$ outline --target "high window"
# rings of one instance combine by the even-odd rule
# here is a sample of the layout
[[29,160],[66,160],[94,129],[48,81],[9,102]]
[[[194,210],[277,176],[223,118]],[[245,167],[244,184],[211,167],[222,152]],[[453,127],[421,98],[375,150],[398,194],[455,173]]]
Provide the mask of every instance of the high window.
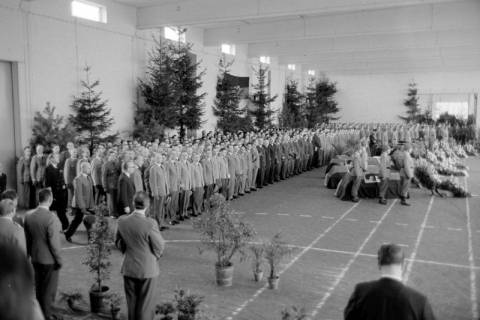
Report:
[[222,53],[230,55],[235,55],[236,51],[235,49],[235,45],[231,44],[222,44],[221,49]]
[[179,28],[175,27],[165,27],[164,30],[164,34],[165,38],[174,41],[179,41],[184,43],[186,42],[185,33],[180,31]]
[[73,0],[71,3],[71,10],[72,16],[79,18],[103,23],[107,23],[107,14],[106,7],[102,5],[93,2],[82,0]]
[[288,67],[288,70],[294,71],[296,68],[295,64],[288,64],[287,69]]
[[268,56],[260,56],[259,61],[260,59],[260,63],[266,64],[270,64],[270,57]]

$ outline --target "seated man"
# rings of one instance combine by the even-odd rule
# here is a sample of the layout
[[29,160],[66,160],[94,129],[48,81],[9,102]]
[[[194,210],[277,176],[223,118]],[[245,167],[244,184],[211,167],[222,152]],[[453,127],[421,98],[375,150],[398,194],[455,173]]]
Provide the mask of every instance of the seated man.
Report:
[[378,280],[357,284],[353,293],[349,300],[344,312],[344,320],[362,319],[377,320],[402,320],[407,319],[430,320],[435,319],[434,315],[428,300],[423,294],[403,284],[404,254],[400,246],[393,244],[383,244],[378,251],[378,263],[381,274],[381,278]]

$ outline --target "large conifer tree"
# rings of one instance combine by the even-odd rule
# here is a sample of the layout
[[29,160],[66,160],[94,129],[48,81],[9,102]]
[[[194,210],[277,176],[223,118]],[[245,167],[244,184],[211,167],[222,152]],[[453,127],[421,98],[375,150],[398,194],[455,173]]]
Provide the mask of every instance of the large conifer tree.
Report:
[[417,122],[417,121],[420,115],[421,118],[421,111],[419,107],[417,93],[416,83],[413,82],[409,84],[409,87],[407,95],[407,99],[404,100],[404,105],[407,109],[406,114],[408,115],[404,116],[399,116],[399,118],[407,122],[408,123],[413,122]]
[[115,121],[111,116],[111,110],[107,106],[107,101],[102,99],[102,92],[96,90],[100,83],[99,80],[90,81],[90,67],[86,66],[84,69],[86,75],[86,79],[81,81],[83,90],[78,97],[75,97],[71,105],[73,113],[69,118],[70,122],[77,131],[79,141],[88,145],[91,151],[93,151],[94,146],[101,143],[112,141],[116,138],[117,134],[106,135]]
[[268,127],[271,125],[273,112],[270,107],[270,104],[278,97],[276,95],[272,97],[269,92],[270,85],[270,81],[268,78],[269,67],[264,64],[260,63],[258,69],[254,69],[257,79],[257,83],[253,86],[254,92],[253,96],[250,97],[251,102],[254,106],[253,110],[250,111],[250,114],[255,118],[254,122],[255,126],[259,129],[263,129]]
[[333,116],[340,111],[334,98],[335,93],[337,92],[336,83],[330,81],[326,78],[324,78],[319,80],[311,79],[307,89],[306,95],[307,99],[306,106],[307,124],[309,128],[314,128],[317,124],[328,123],[333,120],[337,120],[338,117]]
[[305,125],[304,107],[304,102],[305,98],[303,94],[298,91],[298,84],[295,80],[290,80],[287,84],[285,89],[284,100],[281,117],[281,124],[283,127],[294,128],[299,128]]
[[[192,44],[161,39],[156,41],[155,47],[150,54],[150,59],[146,79],[140,81],[139,89],[142,97],[136,111],[134,136],[150,139],[162,136],[165,128],[178,129],[180,137],[183,141],[187,129],[194,130],[199,128],[201,124],[201,118],[204,112],[203,107],[203,100],[206,94],[196,93],[202,86],[201,79],[206,71],[198,71],[200,63],[195,61],[191,50]],[[186,29],[180,29],[179,35],[185,33]]]

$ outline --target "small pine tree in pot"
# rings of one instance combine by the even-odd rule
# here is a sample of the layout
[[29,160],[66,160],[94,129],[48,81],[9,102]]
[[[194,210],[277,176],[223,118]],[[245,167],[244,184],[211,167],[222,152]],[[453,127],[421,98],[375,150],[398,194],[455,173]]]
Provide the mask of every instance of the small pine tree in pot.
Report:
[[282,260],[293,252],[293,250],[282,238],[280,233],[276,233],[269,241],[264,244],[264,252],[265,258],[270,269],[268,280],[269,288],[272,289],[277,289],[279,280],[279,273],[278,268]]
[[194,228],[201,233],[201,241],[204,248],[215,252],[217,256],[217,260],[215,265],[216,269],[217,284],[220,286],[231,286],[233,279],[233,259],[235,255],[239,254],[243,259],[246,255],[245,248],[255,235],[255,231],[251,225],[239,219],[223,196],[219,194],[215,194],[210,200],[210,204],[207,208],[207,212],[194,222]]
[[109,287],[104,285],[104,281],[109,279],[111,268],[111,263],[110,259],[111,253],[111,248],[113,245],[113,235],[108,222],[108,208],[104,202],[95,208],[95,221],[90,232],[90,240],[87,249],[87,257],[84,259],[83,264],[89,267],[89,271],[93,274],[94,282],[89,292],[90,296],[91,312],[96,313],[106,309],[105,307],[109,293]]
[[254,275],[254,279],[257,283],[258,282],[262,280],[264,271],[263,272],[263,267],[265,260],[264,254],[265,250],[265,245],[266,244],[262,243],[260,244],[255,244],[250,246],[251,255],[252,259],[252,266]]

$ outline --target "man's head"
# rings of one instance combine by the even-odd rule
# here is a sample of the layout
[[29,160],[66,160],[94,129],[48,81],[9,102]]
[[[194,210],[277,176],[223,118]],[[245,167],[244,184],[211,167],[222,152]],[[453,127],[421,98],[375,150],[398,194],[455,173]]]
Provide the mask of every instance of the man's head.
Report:
[[0,196],[0,201],[3,200],[7,199],[13,201],[15,211],[18,203],[18,196],[16,191],[12,189],[6,189]]
[[146,192],[142,191],[138,191],[134,196],[134,205],[136,210],[146,210],[148,207],[150,203],[149,197]]
[[123,163],[123,168],[122,168],[124,172],[129,174],[129,175],[133,174],[136,168],[134,161],[130,160],[128,161]]
[[38,195],[39,203],[41,206],[45,206],[50,207],[53,201],[53,197],[52,192],[50,188],[45,188],[41,190],[40,190]]
[[14,216],[15,212],[15,204],[13,200],[9,199],[4,199],[0,201],[0,216],[3,217],[7,217],[11,218]]
[[378,257],[377,255],[379,269],[381,270],[382,274],[396,275],[400,277],[402,276],[403,269],[405,257],[404,253],[401,247],[398,245],[390,243],[391,244],[383,244],[378,251]]
[[81,172],[84,174],[89,175],[91,171],[91,167],[90,163],[87,162],[83,162],[81,165]]

